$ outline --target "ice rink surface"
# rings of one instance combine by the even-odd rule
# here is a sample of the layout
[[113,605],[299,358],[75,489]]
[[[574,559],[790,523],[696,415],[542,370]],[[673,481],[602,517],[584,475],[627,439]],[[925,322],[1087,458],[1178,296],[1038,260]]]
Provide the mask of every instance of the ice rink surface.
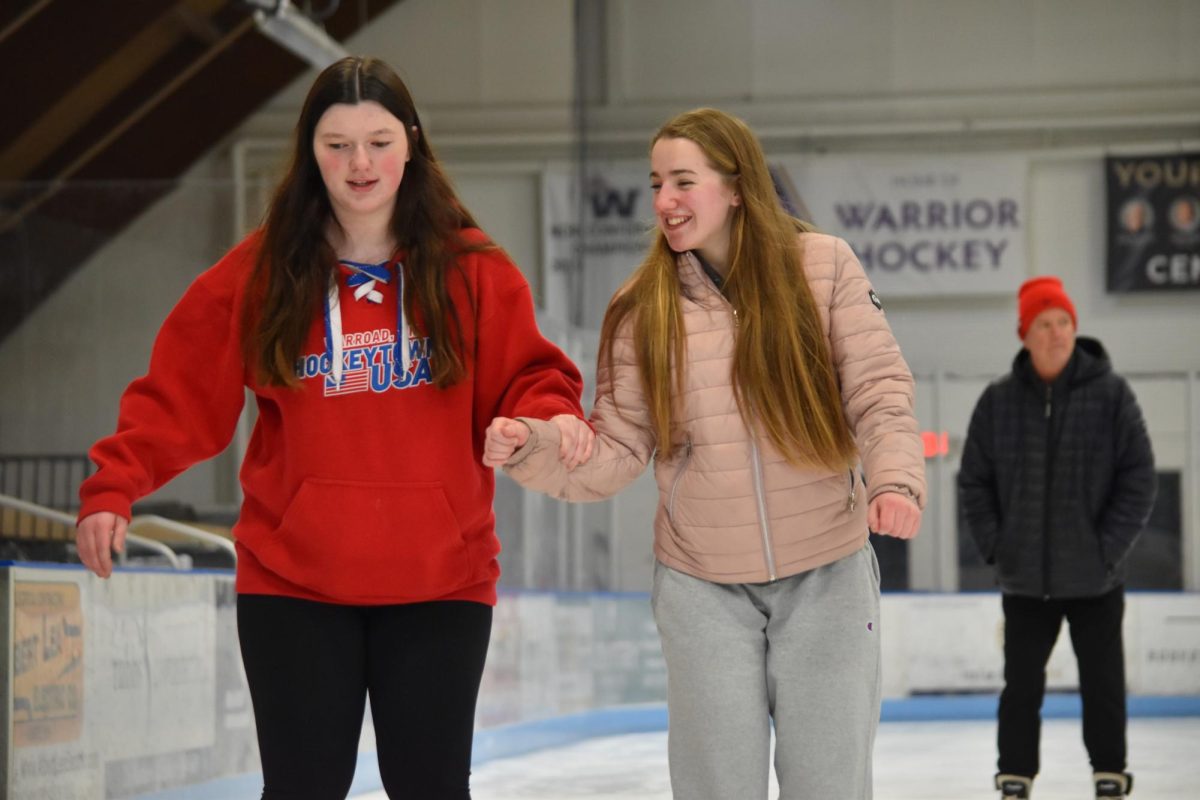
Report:
[[[575,798],[610,798],[614,800],[670,800],[665,731],[595,738],[563,747],[547,748],[518,757],[490,760],[475,769],[472,784],[472,800],[571,800]],[[990,786],[995,764],[995,722],[986,721],[935,721],[931,722],[888,722],[881,724],[876,743],[874,800],[983,800],[999,796]],[[1133,719],[1129,723],[1130,766],[1135,775],[1135,800],[1194,800],[1200,796],[1194,765],[1200,752],[1200,717]],[[1042,724],[1042,773],[1035,784],[1034,800],[1084,800],[1091,797],[1090,770],[1083,746],[1079,719],[1051,719]],[[388,800],[382,791],[357,795],[357,800]],[[772,777],[770,798],[779,793]]]

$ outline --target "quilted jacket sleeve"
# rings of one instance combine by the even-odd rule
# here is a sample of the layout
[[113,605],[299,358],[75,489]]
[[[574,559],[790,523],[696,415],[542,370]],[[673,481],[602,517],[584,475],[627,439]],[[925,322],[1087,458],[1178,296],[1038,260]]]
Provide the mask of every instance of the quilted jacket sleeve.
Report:
[[992,399],[995,389],[989,386],[978,401],[970,421],[958,478],[958,499],[969,531],[976,543],[981,555],[988,564],[995,563],[995,552],[1003,517],[997,487],[997,478],[993,450],[992,422],[994,413]]
[[1153,454],[1143,415],[1131,388],[1125,380],[1119,378],[1119,398],[1115,423],[1115,472],[1107,504],[1099,521],[1098,530],[1106,564],[1111,569],[1126,557],[1147,521],[1154,505],[1156,493],[1156,478]]
[[839,377],[846,416],[861,454],[871,498],[896,485],[908,488],[922,509],[925,505],[926,487],[922,444],[914,411],[914,385],[913,378],[862,267],[848,245],[840,239],[834,239],[833,286],[829,310],[832,357]]
[[644,471],[655,450],[655,438],[637,370],[630,324],[628,320],[614,339],[612,369],[603,361],[598,365],[596,398],[590,421],[596,434],[593,454],[587,462],[568,473],[558,458],[559,434],[556,425],[544,420],[521,418],[531,429],[531,437],[504,467],[507,474],[524,487],[540,491],[563,500],[582,502],[603,500],[616,494]]

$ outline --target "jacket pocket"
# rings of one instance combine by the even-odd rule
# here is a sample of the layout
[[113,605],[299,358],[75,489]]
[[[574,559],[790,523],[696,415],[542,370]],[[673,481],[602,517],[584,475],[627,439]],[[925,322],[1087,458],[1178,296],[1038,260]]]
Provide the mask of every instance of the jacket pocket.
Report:
[[673,479],[669,493],[667,503],[667,515],[668,519],[673,526],[675,525],[675,504],[680,484],[691,460],[693,446],[690,436],[685,440],[684,451],[684,455]]
[[[1023,573],[1041,573],[1041,548],[1034,543],[1026,542],[1022,553],[1019,530],[1014,529],[1013,516],[1009,515],[999,526],[992,544],[991,563],[995,565],[997,574],[1002,583],[1012,583]],[[1033,556],[1029,551],[1032,546],[1035,551]],[[1021,523],[1017,518],[1016,523]]]
[[1093,591],[1102,591],[1107,585],[1113,575],[1114,571],[1108,564],[1103,543],[1096,524],[1089,521],[1086,526],[1081,543],[1081,560],[1084,565],[1080,572],[1087,572],[1092,582]]
[[304,481],[287,510],[275,535],[269,565],[289,580],[314,589],[333,598],[394,597],[433,599],[469,582],[470,566],[466,545],[441,483],[378,483],[311,478]]

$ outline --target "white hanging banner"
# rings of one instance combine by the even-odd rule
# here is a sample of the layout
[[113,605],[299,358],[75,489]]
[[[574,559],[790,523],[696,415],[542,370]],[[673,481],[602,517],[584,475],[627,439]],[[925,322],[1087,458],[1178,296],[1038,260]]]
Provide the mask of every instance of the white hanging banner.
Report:
[[874,287],[882,296],[977,295],[1015,292],[1026,275],[1027,185],[1028,159],[1004,155],[974,155],[968,158],[890,157],[845,158],[841,157],[783,159],[777,162],[775,180],[785,203],[808,212],[805,216],[823,231],[845,238],[860,259]]
[[[579,175],[572,165],[566,164],[548,167],[543,174],[543,222],[545,263],[549,266],[544,285],[545,310],[548,316],[598,330],[609,299],[645,257],[654,226],[653,195],[650,186],[648,161],[600,162],[590,165],[586,175],[582,210],[577,202],[581,195],[576,189]],[[570,273],[575,263],[582,236],[582,272],[576,284],[576,297],[570,297]]]

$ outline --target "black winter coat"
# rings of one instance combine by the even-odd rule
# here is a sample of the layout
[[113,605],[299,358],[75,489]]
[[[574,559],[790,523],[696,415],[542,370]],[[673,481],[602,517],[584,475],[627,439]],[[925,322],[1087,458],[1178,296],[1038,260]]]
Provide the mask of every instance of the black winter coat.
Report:
[[1029,352],[1023,348],[1014,360],[1011,373],[987,386],[971,418],[958,479],[959,503],[971,533],[987,563],[996,565],[1000,587],[1006,593],[1051,598],[1088,597],[1105,593],[1125,581],[1125,559],[1149,517],[1157,490],[1153,456],[1142,413],[1127,382],[1113,371],[1106,352],[1098,340],[1078,336],[1070,362],[1053,384],[1047,384],[1034,372]]

